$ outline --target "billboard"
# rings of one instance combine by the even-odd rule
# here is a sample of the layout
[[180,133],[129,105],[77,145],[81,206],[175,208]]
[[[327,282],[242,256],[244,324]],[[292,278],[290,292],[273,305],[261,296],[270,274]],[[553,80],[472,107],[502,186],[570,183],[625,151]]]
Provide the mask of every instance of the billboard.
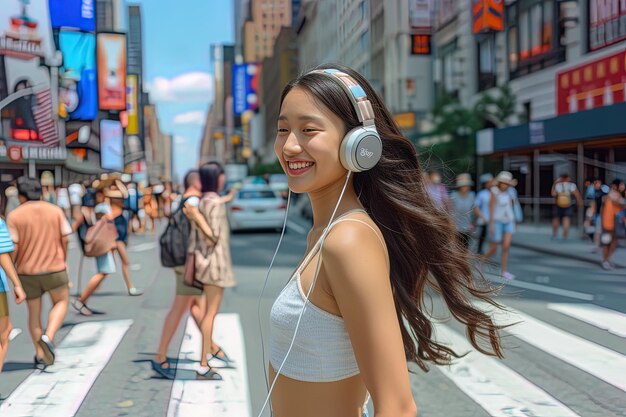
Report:
[[472,10],[473,20],[473,33],[476,34],[490,32],[499,32],[504,30],[504,0],[473,0]]
[[119,121],[111,120],[100,120],[100,147],[101,167],[106,170],[122,172],[124,168],[123,128]]
[[86,31],[96,31],[95,18],[95,4],[97,0],[48,0],[49,4],[51,24],[53,28],[58,28],[65,27],[78,29]]
[[31,59],[35,57],[51,57],[54,51],[48,1],[40,0],[32,2],[16,0],[1,0],[0,15],[0,55],[10,56],[22,59]]
[[602,58],[559,72],[556,78],[557,104],[557,115],[573,113],[626,101],[626,92],[624,87],[626,83],[626,51],[621,51],[612,55]]
[[101,110],[126,110],[126,35],[118,33],[97,33],[97,59],[98,81],[98,103]]
[[431,50],[431,35],[427,34],[412,34],[411,37],[411,55],[430,55],[432,51]]
[[60,103],[63,107],[62,117],[72,120],[93,120],[97,118],[98,112],[98,94],[96,71],[96,54],[95,49],[96,43],[95,34],[62,30],[59,34],[59,44],[63,57],[63,65],[60,69],[61,82],[60,87]]
[[127,90],[126,88],[127,104],[126,108],[127,112],[128,120],[126,130],[127,135],[138,135],[139,133],[138,89],[138,76],[135,74],[129,74],[127,77]]
[[258,98],[260,72],[261,68],[259,64],[251,63],[237,64],[233,65],[232,74],[232,89],[234,113],[241,116],[246,110],[256,111],[259,106],[259,96]]
[[589,0],[588,37],[589,49],[593,51],[616,43],[626,39],[626,0]]

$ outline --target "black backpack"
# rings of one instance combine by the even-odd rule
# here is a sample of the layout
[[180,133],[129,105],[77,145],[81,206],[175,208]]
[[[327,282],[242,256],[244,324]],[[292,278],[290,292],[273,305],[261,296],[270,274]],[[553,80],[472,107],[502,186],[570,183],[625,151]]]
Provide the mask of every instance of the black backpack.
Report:
[[186,261],[188,244],[191,231],[191,224],[189,220],[185,215],[182,210],[187,199],[183,199],[178,208],[169,218],[169,222],[165,230],[159,240],[161,249],[160,253],[161,263],[163,267],[169,267],[184,266]]

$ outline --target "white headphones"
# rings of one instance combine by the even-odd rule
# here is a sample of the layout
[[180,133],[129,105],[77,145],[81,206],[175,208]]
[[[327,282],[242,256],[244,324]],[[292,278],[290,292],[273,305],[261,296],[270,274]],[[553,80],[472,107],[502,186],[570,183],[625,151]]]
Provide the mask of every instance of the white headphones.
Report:
[[325,75],[335,80],[339,81],[339,84],[349,97],[355,109],[357,115],[362,125],[351,130],[344,136],[340,148],[340,159],[343,166],[348,170],[356,173],[368,170],[374,167],[379,161],[382,155],[382,142],[375,126],[374,113],[372,106],[364,90],[356,81],[353,77],[346,73],[335,69],[320,69],[311,71],[310,73],[320,74]]
[[[348,171],[341,193],[328,224],[322,233],[321,245],[323,245],[325,236],[332,224],[341,201],[348,185],[351,174],[365,171],[374,167],[379,161],[382,155],[382,142],[375,126],[373,109],[362,87],[349,75],[344,72],[334,69],[312,70],[310,73],[322,74],[339,81],[339,84],[349,97],[355,109],[357,115],[362,125],[351,130],[344,136],[339,150],[341,163]],[[258,416],[261,417],[270,400],[274,387],[291,351],[305,310],[309,301],[309,297],[316,283],[321,261],[321,253],[316,266],[312,283],[305,298],[305,303],[299,315],[292,340],[283,360],[276,372],[275,377],[270,387],[266,373],[266,381],[268,385],[268,393]],[[261,327],[260,310],[261,300],[267,285],[270,274],[284,235],[291,198],[291,190],[289,192],[283,227],[279,241],[269,266],[257,305],[257,312],[264,362],[265,360],[265,349]]]

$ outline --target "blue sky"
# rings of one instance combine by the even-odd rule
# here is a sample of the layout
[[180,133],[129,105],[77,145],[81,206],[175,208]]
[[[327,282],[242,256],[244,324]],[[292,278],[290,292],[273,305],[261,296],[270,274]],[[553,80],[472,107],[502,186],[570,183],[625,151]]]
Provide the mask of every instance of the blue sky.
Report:
[[144,44],[144,88],[150,91],[152,101],[157,103],[159,121],[163,132],[174,134],[174,169],[180,178],[190,168],[196,165],[199,152],[199,141],[206,112],[212,99],[212,69],[210,65],[210,44],[215,43],[230,43],[234,42],[233,17],[233,5],[231,0],[187,0],[176,2],[169,0],[127,0],[127,4],[141,4]]

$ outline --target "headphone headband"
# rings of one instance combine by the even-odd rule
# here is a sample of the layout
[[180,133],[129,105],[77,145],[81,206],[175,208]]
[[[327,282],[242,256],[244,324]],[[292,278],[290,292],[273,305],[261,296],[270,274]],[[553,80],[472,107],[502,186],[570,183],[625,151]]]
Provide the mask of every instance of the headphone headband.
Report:
[[354,107],[360,122],[365,126],[374,125],[374,112],[371,104],[364,90],[354,78],[346,73],[332,68],[330,69],[320,69],[311,71],[311,73],[322,74],[333,78],[339,81],[340,86],[344,89],[351,101]]

